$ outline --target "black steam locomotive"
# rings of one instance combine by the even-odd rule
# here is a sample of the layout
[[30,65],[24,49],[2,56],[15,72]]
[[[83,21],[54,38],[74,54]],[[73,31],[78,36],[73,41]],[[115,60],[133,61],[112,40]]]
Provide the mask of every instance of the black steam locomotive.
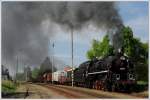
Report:
[[134,70],[134,66],[132,62],[128,57],[123,54],[122,50],[119,49],[119,52],[115,55],[106,57],[102,59],[96,59],[96,58],[90,61],[85,62],[80,65],[79,68],[75,69],[74,72],[74,83],[76,86],[80,86],[89,88],[93,88],[102,90],[113,91],[131,91],[132,88],[136,83]]

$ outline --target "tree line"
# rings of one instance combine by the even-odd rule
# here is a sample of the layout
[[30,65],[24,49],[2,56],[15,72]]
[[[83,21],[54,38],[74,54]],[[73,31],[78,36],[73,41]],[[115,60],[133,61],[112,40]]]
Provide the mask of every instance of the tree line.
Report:
[[[127,27],[122,28],[121,33],[119,34],[123,34],[123,42],[122,46],[124,49],[124,53],[130,58],[131,58],[134,63],[135,67],[135,71],[137,76],[137,79],[141,81],[148,81],[148,43],[143,43],[145,42],[140,41],[140,39],[133,36],[133,32],[131,28],[127,26]],[[115,53],[114,50],[113,46],[110,43],[109,36],[107,35],[105,35],[103,39],[102,40],[102,41],[97,40],[93,39],[92,43],[92,47],[87,51],[86,55],[88,59],[92,59],[97,57],[98,58],[102,58],[106,57],[110,55],[113,55]]]
[[[40,81],[40,80],[44,73],[47,73],[52,72],[52,63],[51,62],[49,57],[46,57],[45,59],[41,64],[39,68],[37,67],[36,67],[33,69],[32,70],[30,66],[28,66],[24,68],[24,72],[20,73],[16,73],[18,74],[16,76],[17,80],[24,81]],[[54,67],[53,70],[54,71],[56,71],[57,70],[55,66],[54,65],[53,68]]]

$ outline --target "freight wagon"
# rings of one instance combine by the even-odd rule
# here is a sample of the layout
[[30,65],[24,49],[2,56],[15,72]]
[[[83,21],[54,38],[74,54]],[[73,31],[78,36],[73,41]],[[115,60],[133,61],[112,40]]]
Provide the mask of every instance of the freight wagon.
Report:
[[70,67],[65,67],[64,70],[57,71],[52,73],[52,79],[54,84],[62,84],[71,85],[72,79],[72,68]]
[[52,73],[53,78],[52,76],[52,81],[56,84],[64,84],[64,83],[66,80],[67,73],[64,71],[57,71],[55,72]]

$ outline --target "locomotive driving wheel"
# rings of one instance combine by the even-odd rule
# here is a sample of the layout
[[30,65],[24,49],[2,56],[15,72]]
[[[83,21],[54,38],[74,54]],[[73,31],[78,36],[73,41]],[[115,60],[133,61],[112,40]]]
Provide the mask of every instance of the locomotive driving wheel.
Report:
[[96,89],[97,91],[98,87],[98,81],[96,80],[97,81],[93,81],[93,89]]
[[102,80],[101,83],[101,88],[100,89],[104,91],[106,91],[106,82],[105,81],[107,80]]
[[102,85],[102,89],[103,91],[107,91],[108,89],[107,88],[107,84],[106,80],[104,81],[103,81]]
[[102,81],[98,80],[97,80],[95,84],[96,84],[96,89],[98,90],[102,90],[103,85]]

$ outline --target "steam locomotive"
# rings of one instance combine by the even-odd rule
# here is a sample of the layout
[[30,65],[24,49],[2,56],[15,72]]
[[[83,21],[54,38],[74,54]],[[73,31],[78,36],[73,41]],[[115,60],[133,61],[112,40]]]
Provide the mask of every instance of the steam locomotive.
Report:
[[[136,83],[136,79],[134,71],[134,65],[129,57],[125,56],[122,49],[118,49],[120,50],[114,55],[108,56],[102,59],[98,59],[96,58],[92,60],[84,62],[85,63],[79,64],[81,65],[77,68],[73,69],[73,77],[74,79],[73,84],[76,86],[84,87],[89,88],[93,88],[98,90],[111,91],[126,91],[130,92],[135,85]],[[67,70],[58,71],[51,73],[47,73],[43,75],[44,82],[48,82],[53,80],[54,83],[66,85],[71,85],[72,83],[72,70],[71,68],[67,68]]]
[[74,71],[74,83],[76,86],[80,86],[88,88],[93,88],[101,90],[114,91],[132,91],[133,86],[137,83],[136,82],[134,70],[134,66],[132,62],[128,57],[124,55],[121,49],[120,48],[117,54],[116,52],[116,55],[106,57],[102,59],[96,59],[96,58],[90,61],[87,61],[83,63],[77,68]]

